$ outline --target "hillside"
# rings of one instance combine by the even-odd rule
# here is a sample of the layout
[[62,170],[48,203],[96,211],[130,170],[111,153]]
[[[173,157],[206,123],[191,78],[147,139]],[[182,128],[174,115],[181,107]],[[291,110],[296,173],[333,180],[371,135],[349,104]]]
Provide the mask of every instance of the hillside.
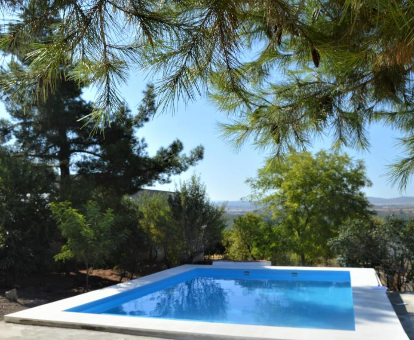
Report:
[[390,205],[388,206],[395,205],[406,205],[413,206],[414,208],[414,197],[406,197],[388,198],[368,197],[369,201],[374,205]]
[[243,201],[214,201],[213,203],[217,205],[221,205],[225,204],[226,206],[226,211],[230,213],[247,212],[251,212],[260,209],[260,206],[258,205],[253,204],[249,202]]
[[[377,213],[381,217],[393,214],[403,218],[414,218],[414,197],[381,198],[377,197],[368,197],[369,201],[373,206],[373,208]],[[252,212],[260,210],[260,205],[254,204],[244,201],[214,201],[215,204],[220,205],[226,204],[226,210],[227,214],[232,215],[242,215],[248,212]]]

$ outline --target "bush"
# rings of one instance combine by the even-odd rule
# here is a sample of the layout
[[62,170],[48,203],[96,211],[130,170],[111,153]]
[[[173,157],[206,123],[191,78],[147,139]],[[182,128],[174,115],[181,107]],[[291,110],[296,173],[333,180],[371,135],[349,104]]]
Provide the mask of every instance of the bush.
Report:
[[86,290],[88,287],[89,271],[96,265],[102,264],[110,253],[116,242],[111,236],[111,232],[114,222],[114,216],[112,210],[108,209],[102,213],[100,206],[94,201],[90,201],[83,207],[84,213],[80,213],[77,209],[73,209],[70,202],[63,202],[56,204],[52,204],[52,211],[60,229],[63,235],[67,240],[60,253],[55,256],[55,260],[66,260],[74,258],[84,263],[86,268]]
[[4,149],[0,149],[0,285],[12,285],[17,278],[36,270],[40,270],[46,267],[53,261],[50,246],[52,240],[56,235],[56,228],[49,209],[49,203],[54,197],[54,175],[47,167],[33,164],[25,159],[13,156]]
[[285,258],[286,252],[284,240],[282,236],[280,228],[275,224],[264,220],[261,216],[250,213],[241,216],[234,220],[232,229],[224,232],[224,243],[226,247],[226,255],[229,259],[236,260],[270,260],[275,263],[285,262],[281,258]]
[[222,239],[222,233],[226,226],[226,222],[224,216],[224,206],[218,207],[211,202],[207,194],[205,185],[201,183],[200,178],[192,176],[188,181],[181,183],[175,194],[169,197],[168,202],[171,212],[171,217],[181,241],[181,254],[185,263],[192,263],[199,255],[210,252]]
[[356,221],[350,221],[341,227],[338,236],[332,239],[329,243],[333,251],[339,255],[338,261],[341,265],[349,267],[370,267],[375,268],[378,274],[390,289],[399,291],[404,290],[412,290],[414,281],[414,220],[407,221],[390,216],[383,220],[375,219]]

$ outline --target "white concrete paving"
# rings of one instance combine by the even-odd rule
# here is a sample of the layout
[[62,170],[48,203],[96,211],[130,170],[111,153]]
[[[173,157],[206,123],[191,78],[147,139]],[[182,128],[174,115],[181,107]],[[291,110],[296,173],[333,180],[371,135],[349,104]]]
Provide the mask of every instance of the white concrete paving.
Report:
[[166,340],[164,337],[164,339],[131,335],[111,333],[104,333],[95,331],[87,330],[72,329],[52,327],[38,326],[7,323],[0,321],[0,340]]
[[[354,303],[355,319],[355,331],[259,326],[223,324],[216,323],[183,321],[145,318],[137,318],[109,315],[63,312],[67,309],[119,293],[123,291],[143,286],[196,268],[213,269],[218,267],[208,266],[186,265],[168,270],[122,284],[70,298],[5,316],[5,322],[81,328],[85,327],[98,330],[167,338],[184,339],[250,339],[319,340],[323,339],[348,340],[404,340],[408,339],[384,291],[372,289],[378,287],[378,281],[374,269],[347,268],[262,267],[269,270],[289,270],[350,271]],[[241,269],[238,264],[235,268]],[[227,263],[225,268],[230,268]]]
[[414,292],[388,292],[387,295],[408,337],[412,340],[414,340]]

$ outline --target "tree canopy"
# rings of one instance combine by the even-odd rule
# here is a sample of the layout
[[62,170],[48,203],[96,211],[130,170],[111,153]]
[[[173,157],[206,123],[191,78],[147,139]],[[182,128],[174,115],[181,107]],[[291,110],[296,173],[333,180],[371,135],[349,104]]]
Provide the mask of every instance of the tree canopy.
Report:
[[55,197],[56,193],[53,184],[54,174],[45,166],[41,164],[34,164],[23,158],[17,158],[5,148],[0,147],[0,285],[10,285],[18,276],[37,270],[43,270],[48,268],[48,260],[52,254],[50,243],[56,236],[56,227],[51,217],[50,208],[50,203]]
[[273,265],[277,264],[287,251],[284,245],[281,230],[274,222],[267,221],[261,216],[252,213],[248,213],[242,216],[238,216],[234,221],[231,229],[224,232],[224,242],[226,249],[226,254],[230,260],[271,260]]
[[115,248],[116,240],[111,237],[111,228],[113,228],[115,218],[112,210],[108,209],[103,213],[98,203],[94,201],[88,201],[83,208],[84,214],[73,208],[68,201],[59,203],[52,203],[51,209],[56,220],[59,228],[67,241],[62,247],[61,252],[55,256],[55,260],[61,260],[65,261],[74,258],[84,262],[86,269],[86,289],[89,290],[89,274],[91,269],[96,265],[103,264],[105,260],[110,254],[111,248]]
[[349,221],[341,226],[339,234],[329,242],[332,248],[338,256],[338,263],[347,267],[357,267],[376,268],[379,277],[383,279],[389,289],[400,291],[403,290],[412,290],[414,282],[414,220],[403,220],[391,215],[382,220],[378,218],[363,219],[355,221]]
[[[173,103],[177,98],[194,99],[198,93],[210,92],[221,109],[237,115],[233,124],[224,126],[225,134],[238,145],[252,138],[257,147],[268,147],[276,154],[283,154],[290,147],[307,147],[316,136],[331,132],[334,137],[334,146],[346,145],[361,148],[369,147],[366,129],[374,120],[396,128],[406,135],[400,142],[406,150],[406,157],[398,161],[393,168],[392,179],[402,187],[406,186],[414,169],[414,154],[411,81],[413,73],[414,33],[410,25],[414,15],[414,4],[410,2],[343,0],[272,0],[244,1],[226,0],[204,1],[125,1],[99,0],[87,1],[52,0],[32,1],[0,1],[0,7],[14,15],[27,11],[27,16],[17,24],[13,20],[3,32],[0,45],[6,53],[24,55],[27,66],[24,70],[4,73],[0,80],[3,91],[9,91],[17,98],[26,98],[30,89],[30,96],[41,97],[54,90],[59,79],[65,77],[86,85],[95,84],[97,92],[94,108],[89,117],[104,125],[107,117],[117,112],[123,103],[118,87],[127,81],[130,72],[135,69],[153,71],[159,78],[157,89],[165,103]],[[48,28],[52,33],[39,41],[39,32]]]
[[156,112],[154,89],[152,85],[148,85],[137,113],[134,117],[125,103],[118,113],[107,122],[112,126],[102,134],[93,134],[91,125],[83,126],[79,119],[92,110],[92,106],[80,97],[81,91],[73,81],[60,81],[54,94],[26,109],[23,103],[17,102],[9,97],[5,100],[7,110],[12,119],[0,119],[0,138],[4,144],[13,140],[14,152],[58,169],[62,196],[66,199],[70,196],[69,190],[80,189],[69,175],[77,176],[77,181],[84,180],[81,184],[85,190],[85,181],[109,189],[121,195],[135,193],[144,185],[150,185],[157,181],[164,183],[169,181],[171,176],[183,172],[203,158],[203,146],[195,147],[188,156],[183,153],[183,144],[178,140],[173,141],[169,146],[160,148],[154,156],[149,156],[146,151],[147,145],[144,139],[138,138],[138,131]]
[[339,227],[348,219],[363,218],[370,215],[368,209],[370,205],[361,188],[371,185],[365,174],[365,170],[362,162],[354,162],[349,156],[321,151],[314,156],[307,152],[298,153],[294,152],[287,157],[285,162],[270,160],[267,165],[258,171],[258,176],[248,180],[253,190],[252,199],[257,200],[266,206],[276,220],[283,235],[291,250],[300,256],[302,265],[313,261],[319,257],[324,257],[328,258],[332,256],[331,250],[327,244],[328,240],[337,235]]
[[219,207],[213,204],[208,197],[206,190],[206,186],[201,182],[200,178],[193,175],[189,180],[182,182],[176,190],[175,194],[169,197],[168,201],[171,211],[172,218],[176,226],[177,233],[181,239],[182,247],[182,253],[185,258],[185,263],[192,263],[197,257],[221,242],[222,232],[226,225],[224,218],[224,206]]

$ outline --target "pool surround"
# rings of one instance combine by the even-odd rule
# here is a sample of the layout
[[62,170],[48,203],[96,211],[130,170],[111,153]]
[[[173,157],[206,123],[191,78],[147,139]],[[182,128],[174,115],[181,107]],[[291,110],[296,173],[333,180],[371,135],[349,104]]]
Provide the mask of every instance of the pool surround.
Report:
[[186,265],[167,270],[138,279],[37,307],[5,316],[5,322],[88,329],[142,335],[183,339],[247,339],[251,340],[266,339],[305,340],[336,339],[334,340],[383,339],[404,340],[408,339],[383,289],[372,289],[378,287],[378,279],[373,269],[353,268],[326,268],[280,267],[260,266],[261,269],[280,271],[285,270],[346,271],[350,272],[354,305],[355,321],[355,331],[349,331],[325,329],[316,329],[284,327],[258,326],[214,323],[208,322],[188,321],[148,318],[141,317],[137,318],[112,315],[78,313],[64,311],[71,308],[105,298],[199,268],[208,269],[222,268],[245,269],[258,268],[255,266],[227,263],[222,265],[208,266]]

